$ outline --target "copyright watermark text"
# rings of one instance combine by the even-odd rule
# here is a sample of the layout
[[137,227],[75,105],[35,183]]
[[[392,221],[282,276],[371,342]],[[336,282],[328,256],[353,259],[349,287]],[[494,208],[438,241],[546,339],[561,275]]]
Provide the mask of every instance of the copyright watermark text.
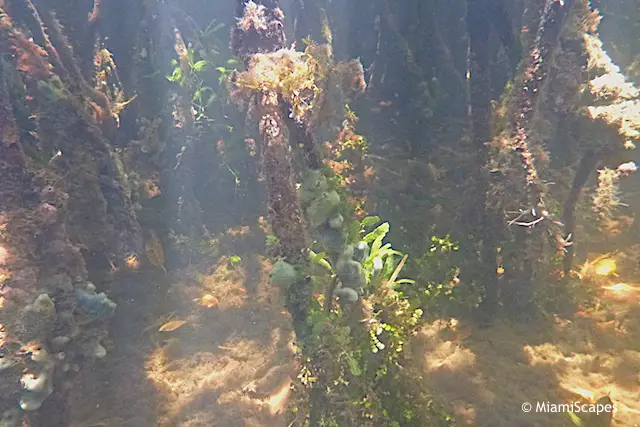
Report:
[[582,402],[575,402],[558,404],[542,401],[544,402],[536,402],[532,403],[528,402],[524,402],[521,407],[522,411],[526,413],[532,412],[541,413],[569,413],[569,412],[577,414],[595,413],[597,415],[604,413],[609,413],[615,410],[615,404],[584,403]]

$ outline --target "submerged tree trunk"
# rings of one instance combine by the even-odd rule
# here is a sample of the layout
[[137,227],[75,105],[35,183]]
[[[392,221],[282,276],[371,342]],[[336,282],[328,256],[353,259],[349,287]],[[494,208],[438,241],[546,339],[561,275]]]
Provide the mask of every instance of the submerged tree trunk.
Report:
[[557,233],[557,222],[551,217],[546,204],[546,187],[534,162],[533,147],[541,142],[531,125],[545,83],[549,76],[551,55],[557,46],[562,29],[573,5],[573,0],[561,2],[546,0],[535,39],[532,44],[522,66],[521,74],[516,81],[515,90],[508,109],[508,146],[515,152],[524,171],[524,195],[520,209],[521,213],[516,220],[510,220],[509,225],[518,227],[515,234],[519,253],[515,288],[512,297],[511,305],[519,312],[523,310],[528,311],[532,310],[534,278],[538,258],[546,236],[538,229],[542,227],[551,229],[553,233]]
[[483,299],[482,310],[486,317],[494,316],[498,308],[498,279],[495,252],[500,231],[495,225],[496,221],[492,220],[496,213],[489,208],[486,198],[489,188],[489,177],[486,168],[489,157],[487,142],[491,139],[491,111],[490,107],[491,95],[490,51],[491,10],[489,6],[492,0],[467,0],[467,24],[469,35],[469,47],[468,60],[470,95],[470,116],[473,134],[472,138],[476,155],[472,174],[475,178],[475,198],[470,202],[468,215],[472,222],[470,232],[477,237],[475,243],[479,251],[478,268],[474,278],[485,288],[485,295]]
[[[261,139],[263,158],[263,168],[266,179],[267,191],[267,205],[270,223],[273,231],[280,241],[279,255],[292,264],[306,265],[306,251],[310,244],[310,240],[298,199],[291,160],[291,152],[286,113],[290,109],[280,98],[277,93],[266,90],[258,93],[254,100],[255,114]],[[239,21],[232,29],[232,49],[247,65],[255,53],[268,53],[284,48],[285,38],[283,27],[284,17],[275,0],[264,1],[257,7],[263,7],[264,25],[252,25],[256,11],[242,0],[238,0],[236,12]],[[299,337],[304,336],[307,307],[310,297],[310,285],[307,280],[292,285],[288,291],[288,309],[294,319],[294,328]],[[302,129],[297,125],[297,136],[311,136],[310,129]]]
[[[95,286],[87,281],[92,273],[97,276],[96,286],[104,285],[105,271],[123,263],[125,257],[141,252],[141,233],[131,198],[128,178],[114,145],[117,135],[117,108],[107,95],[94,88],[94,81],[81,72],[81,61],[69,43],[68,34],[76,34],[72,22],[87,22],[84,8],[63,10],[78,15],[68,16],[64,31],[52,2],[0,1],[0,174],[0,214],[2,225],[2,267],[9,277],[0,284],[0,319],[6,339],[0,340],[0,353],[15,360],[17,371],[46,379],[46,393],[31,393],[22,386],[13,369],[0,371],[0,412],[5,416],[13,415],[33,427],[66,426],[70,423],[69,387],[74,386],[71,373],[63,369],[63,365],[85,367],[106,351],[101,344],[107,333],[107,323],[116,305],[106,295],[98,296]],[[69,339],[60,349],[51,340],[58,335]],[[21,28],[27,28],[34,37],[30,37]],[[89,38],[86,42],[93,46],[97,42]],[[65,359],[53,359],[54,352]]]
[[[576,237],[575,210],[577,203],[590,176],[601,160],[602,156],[592,151],[588,151],[583,156],[578,166],[570,192],[564,205],[563,215],[564,229],[564,234],[566,242],[575,242]],[[573,264],[575,247],[571,243],[566,249],[566,253],[563,262],[563,276],[565,281],[569,279]]]

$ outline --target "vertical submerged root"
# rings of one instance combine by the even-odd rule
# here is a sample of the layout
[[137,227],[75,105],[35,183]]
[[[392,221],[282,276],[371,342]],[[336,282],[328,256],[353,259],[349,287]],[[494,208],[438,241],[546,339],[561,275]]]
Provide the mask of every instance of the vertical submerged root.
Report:
[[[302,265],[306,263],[306,251],[310,244],[310,239],[301,210],[294,182],[294,173],[290,154],[291,150],[287,123],[289,119],[285,113],[291,109],[274,90],[263,89],[256,92],[249,101],[252,118],[257,119],[263,155],[263,166],[267,188],[269,220],[273,231],[280,241],[278,254],[292,264]],[[274,52],[284,47],[283,13],[277,6],[277,1],[265,1],[260,4],[238,0],[237,13],[238,21],[232,30],[231,46],[237,56],[243,59],[247,67],[251,66],[252,56],[256,54]],[[293,285],[288,291],[288,308],[293,317],[295,331],[303,331],[306,316],[307,304],[310,297],[307,281]],[[300,131],[302,135],[310,135],[309,129]]]

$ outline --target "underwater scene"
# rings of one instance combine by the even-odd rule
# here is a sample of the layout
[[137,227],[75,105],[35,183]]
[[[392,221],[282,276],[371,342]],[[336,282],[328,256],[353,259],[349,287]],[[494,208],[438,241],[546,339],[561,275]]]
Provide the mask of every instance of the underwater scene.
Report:
[[0,427],[640,427],[640,173],[637,169],[640,134],[640,0],[0,0]]

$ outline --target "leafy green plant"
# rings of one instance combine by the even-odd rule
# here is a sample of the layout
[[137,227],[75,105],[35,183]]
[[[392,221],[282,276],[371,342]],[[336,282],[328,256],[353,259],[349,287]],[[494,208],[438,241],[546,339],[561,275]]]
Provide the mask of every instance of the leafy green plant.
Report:
[[372,227],[380,223],[381,219],[379,216],[368,216],[364,218],[363,218],[360,223],[361,227],[361,232],[365,233],[366,229],[367,229]]
[[[228,94],[226,90],[226,83],[230,74],[235,71],[238,64],[237,59],[224,59],[226,54],[220,51],[228,49],[228,43],[222,40],[218,36],[219,32],[224,29],[225,25],[213,19],[206,28],[200,29],[195,22],[191,20],[195,35],[194,46],[200,57],[212,65],[218,74],[217,83],[217,87],[214,93],[218,99],[226,99]],[[224,66],[218,64],[225,64]]]
[[186,15],[185,19],[191,30],[194,35],[194,45],[199,56],[211,63],[217,63],[222,55],[221,51],[227,47],[227,43],[218,36],[221,30],[225,29],[225,24],[218,21],[214,18],[204,29],[200,27],[198,23],[190,17]]
[[233,255],[228,258],[228,263],[231,269],[232,268],[236,268],[241,264],[242,260],[240,256],[236,255]]
[[269,248],[275,248],[279,246],[280,242],[279,238],[273,234],[269,233],[265,235],[265,243],[268,249]]
[[309,250],[309,260],[313,263],[322,267],[329,271],[331,273],[333,273],[333,268],[329,261],[327,259],[327,255],[323,252],[319,253],[315,253],[313,250]]
[[[405,345],[424,322],[423,310],[419,305],[420,300],[408,297],[394,288],[416,283],[408,279],[397,279],[407,257],[386,241],[391,225],[377,217],[367,217],[360,222],[351,244],[340,254],[309,250],[308,259],[316,274],[313,279],[331,291],[327,284],[341,277],[341,266],[334,256],[360,260],[367,277],[366,291],[360,308],[337,308],[328,312],[316,298],[311,301],[307,321],[310,332],[302,345],[305,357],[299,379],[308,399],[313,400],[314,390],[323,396],[324,402],[320,406],[319,425],[353,426],[367,424],[383,426],[415,426],[428,425],[434,419],[441,421],[448,417],[432,404],[425,410],[426,397],[408,392],[399,392],[407,380],[403,375],[402,363]],[[444,248],[455,249],[444,240],[438,245],[443,251],[433,250],[434,260],[443,254]],[[350,312],[365,309],[358,318],[364,321],[354,323]],[[296,405],[296,418],[301,419],[300,406]],[[357,248],[360,252],[352,252]]]
[[443,237],[433,236],[428,250],[419,258],[413,260],[410,270],[416,274],[418,286],[404,283],[399,288],[406,297],[415,300],[415,304],[435,316],[444,315],[449,315],[458,310],[467,311],[478,306],[480,299],[480,291],[473,283],[461,283],[459,278],[460,270],[456,263],[460,246],[447,235]]
[[205,85],[202,75],[206,68],[210,66],[208,61],[201,59],[196,59],[195,51],[191,43],[188,44],[186,55],[186,60],[184,64],[174,58],[171,63],[174,68],[172,74],[166,78],[171,82],[176,83],[192,92],[192,103],[196,113],[196,120],[205,116],[205,111],[216,99],[213,89],[209,86]]
[[370,245],[369,255],[363,263],[363,267],[367,275],[367,281],[370,282],[377,277],[380,279],[387,279],[392,275],[396,265],[396,260],[395,256],[404,256],[404,254],[393,249],[390,243],[382,244],[390,229],[390,224],[387,222],[381,224],[362,238],[362,241]]
[[186,55],[187,62],[185,67],[176,59],[172,59],[171,63],[174,68],[172,74],[166,78],[171,82],[178,83],[180,86],[185,87],[193,85],[193,82],[202,84],[197,79],[197,74],[202,72],[209,64],[206,60],[196,60],[194,48],[191,43],[188,44]]
[[[206,112],[215,102],[221,102],[226,99],[226,82],[230,73],[234,70],[238,60],[233,59],[223,60],[218,48],[224,44],[215,35],[225,26],[213,20],[204,30],[200,30],[192,19],[187,16],[187,22],[191,23],[192,29],[195,35],[195,43],[188,43],[185,56],[182,60],[174,59],[171,62],[174,71],[166,78],[171,82],[176,83],[190,92],[192,105],[195,111],[196,120],[208,119]],[[218,74],[217,80],[212,84],[209,73],[214,69]],[[219,66],[221,62],[225,62],[225,66]]]

